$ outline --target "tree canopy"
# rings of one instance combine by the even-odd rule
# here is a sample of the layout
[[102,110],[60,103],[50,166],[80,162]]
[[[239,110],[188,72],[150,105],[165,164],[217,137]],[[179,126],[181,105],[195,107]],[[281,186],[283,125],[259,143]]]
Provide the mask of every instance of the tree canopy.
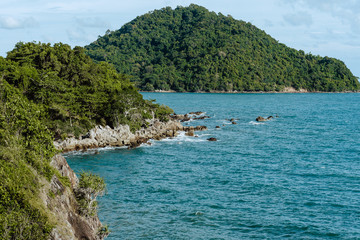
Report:
[[85,53],[84,49],[80,47],[72,48],[66,44],[58,43],[53,45],[41,43],[23,43],[19,42],[8,54],[6,59],[0,59],[0,70],[3,79],[16,88],[29,100],[41,106],[48,117],[43,123],[58,136],[69,134],[78,135],[85,132],[97,124],[115,126],[128,123],[133,130],[138,129],[146,123],[146,119],[151,118],[153,113],[157,112],[159,106],[143,99],[126,75],[120,74],[109,64],[104,62],[96,64]]
[[[0,239],[47,239],[55,223],[39,196],[43,181],[50,181],[55,173],[66,186],[66,180],[54,169],[50,165],[51,158],[58,152],[53,145],[54,138],[66,137],[70,135],[80,136],[97,124],[116,126],[120,124],[129,124],[132,130],[138,129],[154,116],[164,119],[172,110],[144,100],[126,76],[120,74],[108,63],[95,64],[80,46],[73,49],[68,45],[59,43],[54,45],[39,43],[23,43],[19,42],[6,58],[0,57],[0,207]],[[50,197],[58,193],[48,192]]]
[[94,42],[86,47],[86,52],[89,56],[97,61],[106,61],[113,64],[118,72],[131,75],[131,79],[140,89],[151,91],[158,89],[164,90],[187,91],[193,92],[200,91],[280,91],[287,87],[312,91],[351,91],[360,89],[359,82],[342,61],[333,58],[316,56],[299,51],[280,43],[261,30],[249,23],[209,11],[203,7],[193,4],[188,7],[178,7],[174,9],[168,7],[150,12],[136,18],[116,31],[108,31]]

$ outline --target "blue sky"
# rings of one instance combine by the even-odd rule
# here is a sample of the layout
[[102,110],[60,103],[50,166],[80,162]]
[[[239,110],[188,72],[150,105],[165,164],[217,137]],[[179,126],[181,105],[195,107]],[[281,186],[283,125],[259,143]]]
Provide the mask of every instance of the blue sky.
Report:
[[343,61],[356,76],[360,76],[360,0],[354,0],[228,0],[206,0],[194,1],[183,0],[177,1],[171,0],[63,0],[0,0],[0,56],[6,56],[6,52],[10,51],[18,41],[26,42],[33,41],[48,42],[52,43],[61,42],[74,46],[84,46],[96,40],[99,35],[104,35],[107,29],[116,30],[136,17],[152,10],[170,6],[174,8],[178,6],[187,6],[192,3],[203,6],[212,11],[230,15],[234,18],[250,22],[266,32],[280,42],[296,49],[301,49],[316,55],[334,57]]

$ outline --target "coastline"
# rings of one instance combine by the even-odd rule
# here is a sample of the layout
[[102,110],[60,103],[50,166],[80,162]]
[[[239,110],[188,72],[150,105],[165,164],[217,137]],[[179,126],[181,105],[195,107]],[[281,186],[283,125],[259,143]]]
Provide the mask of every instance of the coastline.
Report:
[[234,91],[222,91],[212,90],[208,92],[206,91],[186,92],[179,92],[172,90],[163,90],[147,91],[139,90],[140,94],[141,92],[160,93],[213,93],[232,94],[268,94],[270,93],[275,94],[294,93],[360,93],[360,90],[356,91],[350,91],[334,92],[314,91],[309,91],[305,89],[301,89],[297,90],[294,88],[290,87],[286,87],[283,91]]
[[54,141],[54,144],[57,149],[63,153],[76,150],[77,151],[85,151],[89,149],[93,149],[107,147],[122,147],[135,148],[147,142],[151,139],[159,140],[164,138],[177,136],[179,131],[186,131],[184,132],[205,130],[208,129],[204,126],[190,127],[184,126],[179,122],[186,117],[184,115],[177,115],[167,122],[162,122],[157,119],[152,119],[149,123],[149,127],[144,127],[132,133],[128,125],[121,125],[115,128],[111,128],[108,126],[97,126],[92,129],[86,134],[77,139],[75,137]]
[[[188,114],[185,115],[175,115],[167,122],[162,122],[157,119],[150,120],[148,127],[142,128],[134,133],[131,132],[128,125],[121,125],[113,129],[108,126],[97,126],[89,131],[87,134],[77,139],[73,137],[60,141],[54,141],[54,145],[61,153],[54,156],[51,162],[52,166],[59,171],[61,177],[67,177],[70,183],[69,186],[64,186],[56,175],[51,179],[50,183],[45,185],[42,189],[42,198],[45,205],[52,209],[55,218],[59,224],[53,229],[50,240],[61,239],[88,239],[93,240],[102,239],[99,235],[99,229],[103,226],[97,215],[90,217],[85,217],[78,214],[76,201],[74,191],[78,186],[79,181],[75,173],[70,167],[62,154],[71,151],[85,151],[89,149],[94,149],[106,147],[122,147],[135,148],[151,139],[160,140],[169,137],[174,137],[178,135],[180,131],[184,131],[192,137],[194,131],[208,130],[205,126],[183,126],[180,121],[189,119]],[[62,193],[52,198],[45,194],[49,191]]]

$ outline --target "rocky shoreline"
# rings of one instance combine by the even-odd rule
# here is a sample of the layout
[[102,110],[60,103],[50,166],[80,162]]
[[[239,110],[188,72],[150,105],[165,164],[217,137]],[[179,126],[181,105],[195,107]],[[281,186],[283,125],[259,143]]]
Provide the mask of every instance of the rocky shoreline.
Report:
[[[189,136],[194,136],[194,131],[208,130],[206,126],[183,126],[181,122],[188,121],[192,119],[202,119],[203,112],[198,112],[182,115],[171,115],[169,122],[162,122],[157,119],[153,119],[148,122],[148,126],[132,133],[128,125],[121,125],[115,128],[111,128],[108,126],[97,126],[84,135],[79,138],[72,137],[67,139],[54,141],[55,147],[62,152],[77,151],[83,151],[89,149],[108,147],[108,146],[117,147],[125,146],[129,148],[134,148],[146,143],[151,139],[158,140],[169,137],[176,137],[182,130]],[[64,186],[56,175],[51,179],[50,183],[44,185],[41,191],[44,204],[50,209],[59,224],[52,230],[50,240],[61,239],[83,239],[96,240],[103,239],[99,234],[99,230],[102,226],[97,216],[90,217],[86,218],[78,213],[78,208],[74,194],[78,186],[78,179],[76,175],[70,167],[64,157],[59,154],[52,159],[51,165],[58,170],[61,176],[69,178],[70,186]],[[54,198],[50,197],[45,193],[50,192],[56,193]]]
[[356,90],[350,91],[352,90],[340,91],[333,92],[319,91],[312,91],[305,89],[302,88],[298,89],[298,90],[292,87],[286,87],[282,90],[278,91],[243,91],[231,90],[227,91],[221,90],[223,91],[217,90],[204,91],[188,92],[177,92],[173,90],[163,90],[145,91],[141,90],[140,92],[151,92],[170,93],[219,93],[238,94],[245,94],[270,93],[360,93],[360,90]]
[[148,126],[134,132],[131,132],[129,125],[121,125],[115,128],[112,128],[108,126],[103,126],[99,125],[93,128],[87,133],[79,138],[71,137],[64,140],[59,139],[54,142],[54,146],[61,152],[77,151],[107,147],[118,147],[125,146],[129,148],[134,148],[139,146],[144,143],[147,143],[150,139],[159,140],[169,137],[176,137],[181,131],[186,132],[186,135],[193,136],[195,131],[202,131],[207,130],[207,126],[183,126],[182,123],[193,120],[200,120],[210,118],[209,116],[206,116],[204,112],[192,112],[185,114],[174,114],[169,116],[170,120],[166,122],[155,118],[148,121]]
[[162,122],[157,119],[153,119],[149,122],[149,126],[132,133],[128,125],[121,125],[115,128],[111,128],[108,126],[97,126],[84,135],[79,138],[74,137],[61,140],[54,141],[54,144],[57,149],[63,152],[67,152],[76,150],[78,151],[97,148],[108,147],[118,147],[125,146],[129,148],[134,148],[144,143],[146,143],[151,139],[159,140],[164,138],[177,136],[180,131],[190,132],[206,130],[207,126],[184,126],[179,122],[184,119],[188,120],[190,119],[187,114],[185,115],[173,115],[168,122]]

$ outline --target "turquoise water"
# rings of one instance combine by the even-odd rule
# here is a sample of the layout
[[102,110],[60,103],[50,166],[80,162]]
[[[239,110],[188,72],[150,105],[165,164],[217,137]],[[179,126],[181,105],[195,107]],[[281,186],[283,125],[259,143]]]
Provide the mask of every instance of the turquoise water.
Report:
[[[99,199],[100,203],[99,216],[103,223],[108,223],[112,232],[108,239],[331,239],[360,239],[360,113],[360,94],[206,94],[184,93],[143,93],[144,97],[171,106],[178,114],[193,111],[204,111],[212,118],[189,123],[193,125],[206,125],[210,130],[198,133],[198,138],[185,136],[153,142],[152,146],[145,146],[135,149],[102,149],[98,155],[91,153],[70,153],[65,156],[74,171],[90,170],[104,177],[107,183],[108,193]],[[265,117],[278,114],[279,118],[258,125],[254,119],[260,115]],[[228,118],[237,118],[237,125],[229,124]],[[217,142],[206,141],[210,137],[217,137]],[[221,125],[221,129],[214,128]]]

